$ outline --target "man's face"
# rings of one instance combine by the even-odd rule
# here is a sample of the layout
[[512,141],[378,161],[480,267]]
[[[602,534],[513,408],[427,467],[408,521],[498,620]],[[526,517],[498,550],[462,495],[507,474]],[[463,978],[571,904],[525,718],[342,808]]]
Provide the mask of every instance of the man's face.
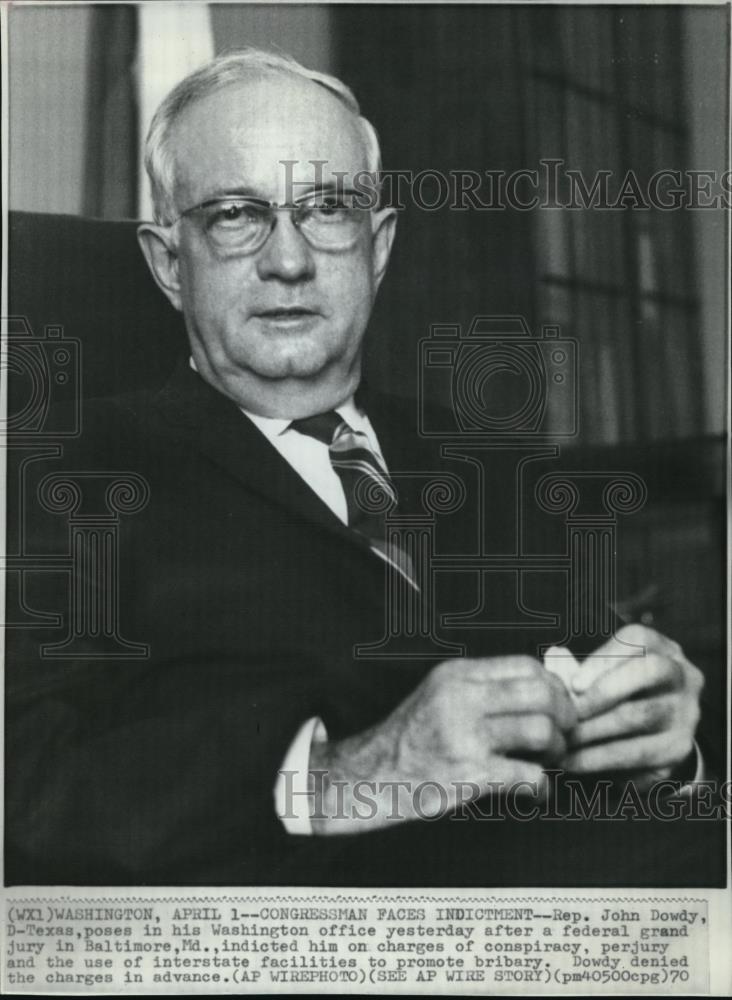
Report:
[[[297,417],[342,402],[358,385],[362,342],[381,274],[386,265],[393,227],[392,218],[376,228],[367,212],[354,243],[343,251],[314,249],[293,223],[290,213],[281,211],[265,244],[254,253],[225,253],[212,244],[199,212],[183,217],[174,228],[173,287],[166,290],[174,303],[184,313],[196,365],[203,376],[240,404],[265,415]],[[335,97],[313,82],[269,73],[230,86],[195,103],[184,112],[171,139],[176,167],[175,201],[178,213],[215,198],[244,195],[279,203],[292,201],[319,187],[312,161],[320,159],[325,182],[335,172],[345,172],[346,180],[367,167],[364,142],[355,118]],[[286,169],[282,161],[295,161]]]

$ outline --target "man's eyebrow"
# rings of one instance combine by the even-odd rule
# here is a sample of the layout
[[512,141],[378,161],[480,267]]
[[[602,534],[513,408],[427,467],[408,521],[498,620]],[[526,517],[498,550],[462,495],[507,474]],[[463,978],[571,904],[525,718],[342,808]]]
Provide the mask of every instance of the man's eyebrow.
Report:
[[294,187],[306,194],[317,192],[334,192],[349,191],[353,190],[350,186],[345,184],[342,180],[337,181],[330,181],[321,183],[293,182]]
[[207,204],[219,200],[230,198],[249,198],[261,201],[269,201],[266,197],[255,189],[245,186],[235,186],[237,187],[216,189],[200,201],[199,204]]
[[[304,181],[294,183],[293,187],[297,188],[297,193],[293,192],[295,202],[303,198],[316,194],[343,193],[355,193],[354,189],[340,182],[332,181],[321,183],[309,183]],[[230,198],[246,198],[269,203],[270,199],[254,188],[241,185],[234,187],[217,189],[210,193],[198,203],[203,205]]]

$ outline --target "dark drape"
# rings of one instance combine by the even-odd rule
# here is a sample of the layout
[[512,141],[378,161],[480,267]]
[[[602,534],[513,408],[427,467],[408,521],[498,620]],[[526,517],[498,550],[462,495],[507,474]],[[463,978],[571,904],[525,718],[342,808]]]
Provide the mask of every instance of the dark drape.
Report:
[[84,215],[110,219],[135,217],[137,212],[138,170],[138,117],[134,70],[137,42],[137,9],[131,5],[110,5],[93,8],[89,48],[85,174]]

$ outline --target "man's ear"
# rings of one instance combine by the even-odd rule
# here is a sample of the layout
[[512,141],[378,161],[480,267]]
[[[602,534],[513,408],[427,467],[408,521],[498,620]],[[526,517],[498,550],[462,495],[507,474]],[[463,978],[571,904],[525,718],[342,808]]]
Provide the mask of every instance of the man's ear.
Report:
[[155,225],[151,223],[142,223],[137,230],[138,241],[154,280],[175,308],[180,311],[182,307],[179,276],[179,262],[177,253],[167,227]]
[[385,273],[388,263],[396,231],[396,210],[391,208],[375,212],[376,218],[375,227],[373,233],[373,267],[375,284],[377,289]]

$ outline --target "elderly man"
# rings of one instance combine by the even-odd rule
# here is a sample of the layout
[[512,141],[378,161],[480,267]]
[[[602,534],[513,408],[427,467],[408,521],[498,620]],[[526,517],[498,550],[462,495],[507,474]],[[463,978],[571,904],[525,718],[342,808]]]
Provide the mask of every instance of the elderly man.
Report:
[[[88,406],[82,443],[66,453],[70,469],[133,469],[149,483],[150,503],[122,527],[120,569],[123,628],[149,644],[149,656],[141,662],[85,658],[28,671],[9,707],[10,754],[24,763],[8,798],[9,870],[15,881],[248,883],[409,881],[417,844],[425,850],[414,881],[429,883],[433,849],[450,858],[444,879],[497,883],[520,837],[515,824],[466,824],[459,806],[489,800],[517,783],[543,801],[551,767],[576,774],[631,773],[642,790],[657,779],[692,773],[701,676],[672,641],[639,626],[610,639],[566,685],[537,659],[537,638],[517,632],[469,636],[467,657],[363,659],[354,648],[381,638],[392,588],[420,589],[413,560],[384,536],[383,523],[358,502],[359,481],[364,479],[408,509],[409,495],[394,496],[391,472],[441,468],[440,459],[417,433],[411,406],[362,391],[361,364],[364,335],[395,237],[395,212],[369,203],[358,180],[379,170],[378,140],[346,86],[283,57],[251,50],[220,57],[179,84],[163,103],[150,127],[147,154],[157,221],[139,226],[139,242],[156,283],[185,319],[191,356],[159,394],[141,393]],[[482,864],[450,868],[469,843]],[[366,782],[372,794],[366,808],[354,792]],[[645,647],[645,657],[627,658],[628,643]],[[433,788],[433,801],[410,793],[418,786]],[[429,835],[425,816],[443,815]],[[549,835],[546,858],[556,853],[556,836]]]

